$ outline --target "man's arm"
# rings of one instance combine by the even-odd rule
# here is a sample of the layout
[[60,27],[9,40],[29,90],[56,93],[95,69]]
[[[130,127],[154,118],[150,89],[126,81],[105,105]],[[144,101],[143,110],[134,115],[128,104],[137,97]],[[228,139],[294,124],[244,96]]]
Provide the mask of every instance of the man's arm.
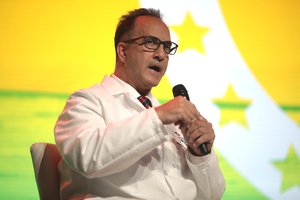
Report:
[[55,139],[60,152],[65,161],[76,171],[89,178],[105,176],[122,171],[137,161],[156,147],[165,141],[165,134],[163,126],[153,109],[146,110],[134,116],[129,117],[125,117],[119,120],[117,119],[108,123],[104,116],[107,115],[113,115],[109,117],[116,115],[112,107],[116,105],[101,105],[101,101],[85,90],[73,94],[69,99],[55,126]]
[[[209,122],[199,113],[194,105],[184,98],[179,96],[163,105],[156,108],[159,118],[166,124],[173,123],[179,126],[188,146],[188,150],[186,154],[186,160],[194,178],[197,189],[197,199],[211,199],[213,200],[222,198],[225,188],[225,179],[219,167],[218,160],[216,155],[212,148],[215,137],[214,131],[211,123]],[[199,149],[199,144],[207,143],[207,147],[210,152],[208,155],[204,156]]]
[[192,155],[191,153],[187,153],[186,155],[187,163],[193,175],[197,188],[197,198],[195,199],[203,199],[216,200],[221,199],[222,196],[225,190],[225,180],[223,175],[219,167],[218,160],[218,159],[213,149],[212,149],[210,154],[201,157]]

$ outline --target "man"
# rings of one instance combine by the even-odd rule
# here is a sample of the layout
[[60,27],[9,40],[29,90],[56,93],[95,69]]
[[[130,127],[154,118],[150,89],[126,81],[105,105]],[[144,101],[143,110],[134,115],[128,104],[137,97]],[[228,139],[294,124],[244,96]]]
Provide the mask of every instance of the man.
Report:
[[[115,33],[116,65],[114,75],[104,77],[102,82],[88,89],[81,90],[71,95],[55,126],[55,137],[58,148],[63,158],[59,166],[61,177],[61,199],[150,199],[157,200],[180,199],[186,200],[193,199],[220,199],[225,189],[225,181],[219,168],[217,158],[212,148],[215,135],[211,125],[197,110],[195,106],[183,97],[179,96],[162,105],[151,95],[151,89],[157,85],[166,71],[170,54],[174,54],[177,48],[176,44],[170,41],[170,33],[168,28],[161,18],[159,11],[151,9],[138,9],[128,13],[121,18]],[[147,108],[137,99],[141,96],[149,96],[153,107],[145,104]],[[197,146],[205,142],[210,152],[204,156]]]

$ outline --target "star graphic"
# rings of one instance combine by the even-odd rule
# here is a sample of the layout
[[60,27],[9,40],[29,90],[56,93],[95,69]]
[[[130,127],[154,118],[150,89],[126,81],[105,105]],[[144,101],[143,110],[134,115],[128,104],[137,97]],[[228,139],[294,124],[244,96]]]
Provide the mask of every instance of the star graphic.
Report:
[[187,49],[195,49],[200,52],[200,53],[205,54],[205,52],[204,45],[202,40],[204,35],[209,31],[209,28],[205,27],[198,26],[194,21],[190,13],[191,12],[188,12],[183,23],[184,24],[182,24],[178,26],[171,26],[171,29],[175,31],[178,35],[179,39],[179,46],[178,51],[181,52]]
[[281,192],[284,192],[289,189],[295,186],[296,186],[300,187],[300,159],[295,150],[293,146],[290,146],[288,153],[285,159],[286,160],[274,161],[272,162],[273,164],[282,174]]
[[237,96],[236,92],[235,92],[233,87],[230,83],[228,87],[228,88],[223,98],[213,99],[214,104],[221,110],[219,126],[221,127],[234,121],[238,123],[244,127],[247,128],[248,126],[245,114],[245,111],[251,103],[251,100],[247,99],[243,99]]
[[291,104],[289,105],[285,104],[281,104],[280,107],[281,109],[285,111],[288,116],[289,114],[289,118],[290,116],[300,127],[300,105]]

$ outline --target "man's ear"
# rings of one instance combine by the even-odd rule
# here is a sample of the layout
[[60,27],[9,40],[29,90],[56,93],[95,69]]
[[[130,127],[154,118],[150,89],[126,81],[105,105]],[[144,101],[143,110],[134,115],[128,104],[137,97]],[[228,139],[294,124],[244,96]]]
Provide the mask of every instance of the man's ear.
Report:
[[126,45],[124,43],[120,42],[117,46],[117,52],[119,59],[123,62],[125,61],[126,57]]

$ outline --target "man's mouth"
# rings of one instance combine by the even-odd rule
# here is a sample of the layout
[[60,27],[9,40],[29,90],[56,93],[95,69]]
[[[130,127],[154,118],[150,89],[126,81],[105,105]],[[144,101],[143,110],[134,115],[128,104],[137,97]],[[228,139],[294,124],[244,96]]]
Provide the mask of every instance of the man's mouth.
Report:
[[161,70],[161,68],[157,66],[149,66],[150,69],[156,71],[156,72],[160,72]]

